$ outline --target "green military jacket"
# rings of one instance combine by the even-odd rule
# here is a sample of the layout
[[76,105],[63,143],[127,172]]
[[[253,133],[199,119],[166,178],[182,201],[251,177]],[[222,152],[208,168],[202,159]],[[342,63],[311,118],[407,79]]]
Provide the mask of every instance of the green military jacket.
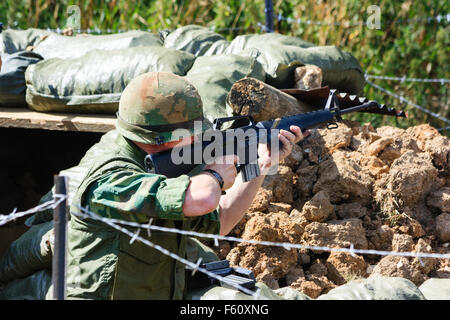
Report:
[[[67,299],[184,299],[186,294],[185,265],[138,241],[130,242],[130,236],[116,230],[102,222],[91,219],[82,219],[76,214],[81,206],[103,217],[146,223],[153,217],[152,224],[172,228],[208,233],[219,233],[219,210],[200,217],[184,217],[182,209],[186,190],[189,184],[189,175],[183,175],[176,178],[172,178],[145,172],[144,163],[145,153],[131,142],[119,134],[114,144],[103,154],[98,157],[81,184],[74,198],[70,209],[71,215],[68,232],[67,281]],[[152,231],[150,237],[144,229],[139,235],[181,257],[186,257],[186,236],[172,233]]]

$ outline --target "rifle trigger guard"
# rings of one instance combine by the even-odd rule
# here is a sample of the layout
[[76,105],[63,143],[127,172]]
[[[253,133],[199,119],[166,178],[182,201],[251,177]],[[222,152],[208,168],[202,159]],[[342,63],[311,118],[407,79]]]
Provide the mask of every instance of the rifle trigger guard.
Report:
[[[338,121],[342,121],[341,112],[339,111],[341,111],[338,98],[336,94],[336,91],[337,90],[333,89],[331,90],[325,106],[325,110],[335,111],[335,117]],[[337,128],[337,124],[332,122],[333,123],[327,124],[327,129],[330,124],[335,124],[335,127],[331,127],[332,129]]]
[[334,122],[331,122],[327,124],[327,129],[334,129],[338,128],[338,124]]

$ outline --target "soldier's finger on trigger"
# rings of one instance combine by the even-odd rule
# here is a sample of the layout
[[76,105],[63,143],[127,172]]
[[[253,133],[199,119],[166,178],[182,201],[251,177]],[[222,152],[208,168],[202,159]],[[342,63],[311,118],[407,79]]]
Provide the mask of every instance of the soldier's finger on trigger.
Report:
[[292,143],[295,143],[296,138],[297,138],[295,134],[291,132],[286,130],[282,130],[283,135]]
[[290,129],[291,131],[294,135],[294,143],[296,143],[303,139],[303,134],[301,130],[298,126],[291,126]]
[[290,129],[295,135],[295,143],[301,141],[305,136],[302,131],[300,127],[296,126],[291,126]]

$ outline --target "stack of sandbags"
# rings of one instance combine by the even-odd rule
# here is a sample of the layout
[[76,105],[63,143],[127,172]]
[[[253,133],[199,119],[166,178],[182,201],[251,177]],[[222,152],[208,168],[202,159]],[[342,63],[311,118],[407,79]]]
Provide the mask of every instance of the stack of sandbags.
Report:
[[111,50],[93,50],[79,57],[67,59],[54,58],[45,60],[27,69],[26,74],[26,81],[27,87],[26,100],[30,107],[36,111],[49,112],[54,111],[72,113],[101,113],[114,114],[118,108],[118,103],[122,92],[130,81],[142,73],[154,71],[166,71],[182,76],[188,71],[194,62],[195,57],[188,53],[158,46],[141,46]]
[[171,32],[156,34],[138,31],[103,36],[83,35],[72,37],[51,34],[35,43],[33,51],[44,56],[44,61],[31,68],[27,73],[27,103],[33,110],[48,112],[52,111],[76,113],[114,113],[117,109],[120,95],[127,83],[141,73],[152,71],[168,71],[184,76],[197,87],[204,102],[204,112],[207,118],[211,120],[217,117],[233,115],[226,101],[226,95],[234,82],[246,76],[254,77],[277,88],[295,88],[295,70],[298,66],[315,65],[322,69],[323,77],[322,85],[338,89],[342,92],[359,93],[365,84],[362,70],[355,58],[350,54],[332,46],[319,47],[298,38],[274,33],[266,34],[254,34],[238,36],[231,42],[209,28],[189,24]]
[[[338,89],[342,92],[357,94],[361,93],[365,83],[363,71],[358,62],[350,53],[345,52],[334,46],[312,46],[306,43],[301,42],[298,44],[284,44],[283,41],[279,41],[282,35],[270,34],[275,41],[270,41],[269,35],[254,35],[240,36],[231,42],[225,53],[231,53],[243,55],[252,54],[256,51],[258,56],[258,60],[263,66],[267,74],[267,83],[277,88],[282,89],[293,88],[295,84],[294,70],[299,66],[310,64],[318,66],[323,71],[323,80],[322,85]],[[239,37],[247,37],[243,39]]]

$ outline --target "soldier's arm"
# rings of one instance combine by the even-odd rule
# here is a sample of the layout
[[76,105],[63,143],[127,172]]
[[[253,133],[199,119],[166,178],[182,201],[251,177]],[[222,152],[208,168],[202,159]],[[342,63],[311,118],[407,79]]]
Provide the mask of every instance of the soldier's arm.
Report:
[[206,166],[205,169],[211,169],[217,172],[223,180],[223,187],[221,188],[217,179],[211,173],[207,172],[202,173],[191,178],[190,184],[186,192],[183,208],[183,212],[185,216],[198,216],[206,214],[213,211],[219,206],[219,202],[221,198],[222,190],[227,190],[233,185],[237,172],[235,165],[238,161],[238,157],[234,155],[227,155],[222,158],[217,159],[216,163],[211,164]]
[[183,212],[185,216],[198,216],[206,214],[213,211],[218,207],[221,195],[221,190],[217,182],[214,177],[207,173],[201,173],[201,174],[191,177],[189,187],[187,188],[183,205]]
[[250,206],[258,190],[261,186],[264,180],[265,172],[262,171],[260,176],[248,182],[243,182],[240,174],[236,179],[236,181],[232,187],[227,191],[226,195],[222,196],[220,202],[220,235],[227,235],[242,218],[246,211]]
[[169,179],[164,176],[128,170],[117,170],[108,173],[101,177],[91,186],[83,204],[88,206],[90,210],[105,217],[145,223],[151,218],[174,219],[180,220],[184,218],[183,211],[183,205],[186,192],[190,183],[190,178],[186,175]]
[[[281,130],[279,138],[283,145],[278,154],[270,154],[270,149],[265,145],[260,145],[258,149],[259,159],[258,158],[261,173],[258,177],[248,182],[243,182],[240,176],[237,178],[235,183],[220,200],[220,235],[227,235],[232,229],[242,218],[246,211],[250,206],[258,190],[261,186],[265,176],[271,167],[291,153],[293,144],[298,142],[304,137],[299,127],[293,125],[290,129],[292,132]],[[309,134],[308,131],[305,136]]]

